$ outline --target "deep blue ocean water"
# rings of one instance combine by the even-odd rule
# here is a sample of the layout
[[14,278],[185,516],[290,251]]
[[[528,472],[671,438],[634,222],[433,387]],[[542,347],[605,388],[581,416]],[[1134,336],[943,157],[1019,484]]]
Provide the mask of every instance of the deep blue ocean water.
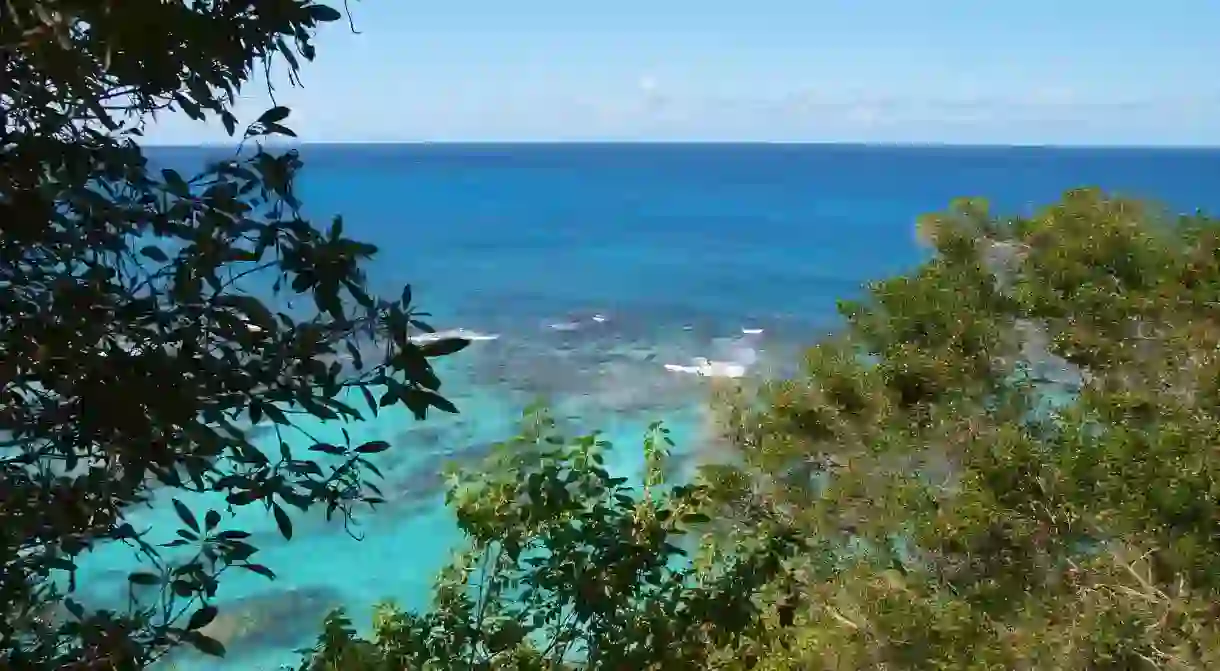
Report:
[[[390,504],[361,518],[359,542],[319,519],[298,519],[294,541],[280,541],[270,520],[254,513],[240,520],[264,548],[260,558],[280,575],[277,581],[236,575],[221,588],[230,613],[249,612],[261,618],[253,636],[232,642],[229,661],[199,665],[183,659],[180,668],[270,668],[299,659],[290,650],[311,641],[324,610],[343,604],[363,623],[373,603],[388,596],[411,608],[426,607],[434,574],[460,540],[442,504],[438,470],[449,460],[476,460],[491,442],[511,436],[522,409],[539,396],[584,428],[605,430],[617,445],[617,468],[634,474],[642,461],[638,438],[651,420],[665,419],[688,454],[699,451],[707,378],[682,372],[702,356],[723,372],[737,366],[759,374],[782,372],[796,362],[799,350],[836,325],[835,300],[859,295],[865,282],[909,269],[925,255],[914,239],[914,218],[959,196],[984,195],[1000,210],[1024,212],[1077,186],[1094,186],[1160,200],[1179,210],[1220,209],[1220,150],[895,147],[800,145],[337,145],[302,147],[307,167],[298,191],[319,223],[341,212],[348,233],[382,247],[370,275],[375,287],[395,293],[406,282],[439,329],[465,329],[481,338],[442,367],[446,391],[463,413],[418,422],[394,412],[353,429],[353,438],[392,440],[396,446],[382,459]],[[87,589],[100,600],[123,595],[127,553],[103,550],[93,560]],[[153,160],[187,168],[201,165],[210,150],[167,148],[155,150]],[[173,515],[161,506],[140,520],[173,530]],[[209,501],[189,500],[202,511]]]

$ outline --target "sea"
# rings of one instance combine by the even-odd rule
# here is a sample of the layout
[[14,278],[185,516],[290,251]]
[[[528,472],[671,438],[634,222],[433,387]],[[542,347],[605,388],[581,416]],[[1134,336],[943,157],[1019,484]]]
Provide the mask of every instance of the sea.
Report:
[[[541,400],[572,430],[602,432],[615,446],[612,467],[633,478],[642,468],[641,438],[649,422],[663,420],[677,442],[677,458],[692,464],[713,440],[708,421],[709,387],[720,377],[790,375],[803,349],[839,326],[836,301],[861,296],[868,282],[910,270],[928,257],[915,235],[915,218],[962,196],[985,196],[999,212],[1029,213],[1073,187],[1090,186],[1156,200],[1182,212],[1220,209],[1220,149],[1183,149],[733,144],[394,144],[299,146],[305,165],[297,191],[309,216],[321,225],[342,214],[346,233],[381,248],[368,273],[372,287],[396,299],[405,283],[435,328],[471,338],[471,346],[440,364],[444,392],[461,411],[417,421],[399,410],[348,428],[355,440],[386,439],[394,448],[379,456],[387,505],[360,513],[352,529],[314,514],[294,515],[294,538],[284,542],[268,513],[251,507],[221,526],[250,530],[275,581],[236,570],[225,575],[218,597],[222,615],[210,630],[229,647],[224,661],[182,655],[170,661],[179,669],[276,669],[299,662],[298,648],[312,644],[327,610],[343,605],[360,626],[368,626],[372,605],[388,598],[409,609],[427,609],[434,577],[463,541],[443,500],[442,467],[453,462],[474,469],[495,443],[515,435],[524,408]],[[134,558],[128,549],[108,546],[89,555],[79,581],[84,597],[96,603],[123,602]],[[189,171],[218,156],[216,148],[165,147],[149,150],[153,162]],[[148,510],[133,511],[136,526],[161,539],[180,526],[167,497]],[[182,497],[199,515],[222,506],[216,499]],[[339,425],[311,426],[319,435],[338,437]]]

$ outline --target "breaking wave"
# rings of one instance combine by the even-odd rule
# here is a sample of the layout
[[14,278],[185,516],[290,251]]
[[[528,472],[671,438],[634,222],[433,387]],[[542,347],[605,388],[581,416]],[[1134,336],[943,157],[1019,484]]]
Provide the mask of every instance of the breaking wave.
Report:
[[713,359],[702,356],[695,356],[687,364],[671,363],[662,364],[664,368],[671,372],[697,375],[703,377],[730,378],[740,378],[745,376],[758,361],[759,357],[758,345],[764,328],[741,328],[741,336],[728,339],[719,339],[713,343],[713,348],[721,350],[724,354],[724,358]]
[[420,344],[442,340],[455,338],[459,338],[469,340],[473,342],[484,341],[490,341],[499,339],[501,335],[492,333],[483,333],[462,328],[442,330],[432,333],[427,333],[411,336],[410,341]]

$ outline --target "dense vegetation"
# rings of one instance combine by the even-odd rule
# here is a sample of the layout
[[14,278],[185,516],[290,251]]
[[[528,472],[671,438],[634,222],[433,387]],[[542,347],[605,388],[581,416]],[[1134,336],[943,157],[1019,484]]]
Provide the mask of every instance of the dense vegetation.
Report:
[[[139,669],[184,642],[218,655],[224,646],[200,632],[218,615],[212,601],[222,575],[235,569],[273,576],[272,569],[257,563],[248,533],[225,524],[221,510],[192,511],[175,497],[179,492],[213,492],[231,509],[263,505],[286,538],[293,533],[287,509],[321,505],[330,514],[349,515],[355,503],[377,503],[365,456],[389,446],[313,444],[300,418],[352,419],[401,403],[422,417],[430,406],[452,411],[427,358],[458,350],[464,341],[437,341],[418,347],[409,336],[418,327],[407,289],[390,302],[370,296],[362,269],[376,248],[345,236],[341,219],[322,230],[302,219],[292,180],[301,164],[296,152],[265,152],[258,143],[269,134],[289,134],[282,106],[269,110],[243,133],[245,151],[190,178],[167,166],[151,166],[139,144],[142,129],[156,111],[177,110],[193,118],[218,120],[234,135],[233,100],[255,72],[277,66],[294,78],[300,59],[313,59],[312,35],[319,24],[341,18],[335,9],[299,0],[7,0],[0,12],[0,397],[0,664],[5,669]],[[122,613],[87,607],[77,592],[77,560],[95,546],[125,543],[145,567],[129,577],[145,594]],[[172,501],[184,525],[169,547],[155,547],[129,520],[129,512],[155,497],[162,506]],[[252,445],[247,428],[265,417],[275,424],[281,448],[270,456]],[[363,362],[369,332],[378,334],[379,356]]]
[[[843,306],[844,332],[809,349],[801,376],[721,390],[714,402],[731,459],[707,465],[691,483],[663,482],[669,437],[659,424],[643,440],[650,473],[641,489],[606,471],[599,436],[567,437],[542,413],[477,473],[452,474],[450,498],[470,547],[438,581],[435,606],[425,614],[378,607],[370,635],[358,635],[345,613],[333,613],[303,668],[339,671],[427,669],[1220,669],[1217,410],[1220,393],[1220,225],[1092,191],[1077,191],[1029,218],[996,217],[975,200],[919,222],[937,255],[914,272],[875,284],[865,300]],[[241,136],[246,151],[191,178],[149,162],[139,147],[140,130],[156,111],[170,109],[238,131],[232,101],[256,71],[278,63],[294,76],[319,24],[342,18],[336,10],[298,0],[7,0],[0,18],[0,490],[0,665],[7,669],[140,669],[184,643],[218,655],[216,585],[233,568],[274,575],[221,510],[194,511],[176,501],[180,492],[214,492],[234,508],[263,505],[286,538],[293,534],[286,508],[322,507],[341,516],[378,497],[365,456],[389,445],[326,445],[301,434],[299,416],[350,420],[401,403],[421,418],[431,406],[451,411],[427,358],[461,349],[462,340],[415,345],[416,319],[407,289],[390,302],[370,296],[362,268],[376,249],[345,236],[341,220],[322,230],[303,220],[292,184],[300,156],[258,146],[266,134],[290,134],[282,106],[267,111]],[[126,612],[95,610],[78,600],[75,562],[92,547],[127,544],[146,566],[129,580],[162,597],[133,599]],[[153,498],[173,506],[183,523],[170,547],[154,547],[127,515]],[[281,449],[270,455],[254,447],[246,427],[265,418],[276,424]],[[364,362],[371,333],[383,350]]]
[[1220,437],[1220,322],[1214,305],[1220,283],[1220,221],[1174,217],[1138,202],[1080,189],[1029,218],[994,218],[980,201],[964,201],[920,222],[921,235],[936,245],[936,257],[908,275],[874,284],[866,300],[842,305],[844,333],[809,350],[802,376],[729,390],[716,401],[737,459],[704,468],[696,483],[668,488],[656,480],[665,434],[650,435],[645,448],[654,469],[644,490],[632,493],[602,468],[597,437],[569,439],[553,435],[545,418],[476,479],[454,479],[452,500],[472,550],[440,579],[434,610],[421,615],[380,607],[371,638],[359,638],[344,613],[333,614],[305,669],[364,671],[398,669],[1220,669],[1217,441]]

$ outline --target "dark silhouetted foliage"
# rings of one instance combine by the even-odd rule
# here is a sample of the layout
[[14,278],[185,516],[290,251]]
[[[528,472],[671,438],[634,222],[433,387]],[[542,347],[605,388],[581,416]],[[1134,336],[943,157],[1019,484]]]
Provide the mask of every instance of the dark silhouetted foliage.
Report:
[[[294,77],[300,61],[314,58],[313,35],[319,24],[341,18],[334,8],[299,0],[8,0],[0,10],[0,460],[0,664],[9,669],[136,669],[183,642],[217,655],[223,646],[198,632],[218,614],[211,601],[223,573],[236,569],[272,576],[272,569],[258,564],[249,534],[226,523],[226,510],[192,510],[173,498],[182,527],[171,554],[149,544],[127,515],[154,494],[164,504],[177,492],[211,492],[230,509],[263,505],[288,539],[293,529],[285,509],[323,506],[329,514],[349,515],[354,504],[379,502],[368,456],[386,445],[315,445],[300,419],[357,420],[381,407],[403,404],[421,418],[431,406],[452,411],[427,357],[455,352],[464,342],[433,342],[425,350],[410,340],[412,329],[428,330],[413,311],[408,290],[393,303],[370,296],[363,269],[377,249],[345,235],[341,219],[322,229],[303,219],[292,183],[301,163],[296,151],[270,152],[260,142],[268,135],[290,135],[283,106],[267,110],[241,137],[245,150],[194,175],[152,166],[140,147],[141,130],[157,110],[177,110],[199,120],[217,120],[235,134],[234,96],[259,71],[277,65]],[[76,559],[104,543],[126,543],[143,562],[130,583],[164,592],[164,599],[141,600],[125,612],[89,609],[74,597]],[[266,453],[252,445],[246,428],[263,420],[274,423],[281,449]],[[378,356],[367,358],[368,333],[378,334]],[[308,307],[286,307],[290,295],[301,295]]]

